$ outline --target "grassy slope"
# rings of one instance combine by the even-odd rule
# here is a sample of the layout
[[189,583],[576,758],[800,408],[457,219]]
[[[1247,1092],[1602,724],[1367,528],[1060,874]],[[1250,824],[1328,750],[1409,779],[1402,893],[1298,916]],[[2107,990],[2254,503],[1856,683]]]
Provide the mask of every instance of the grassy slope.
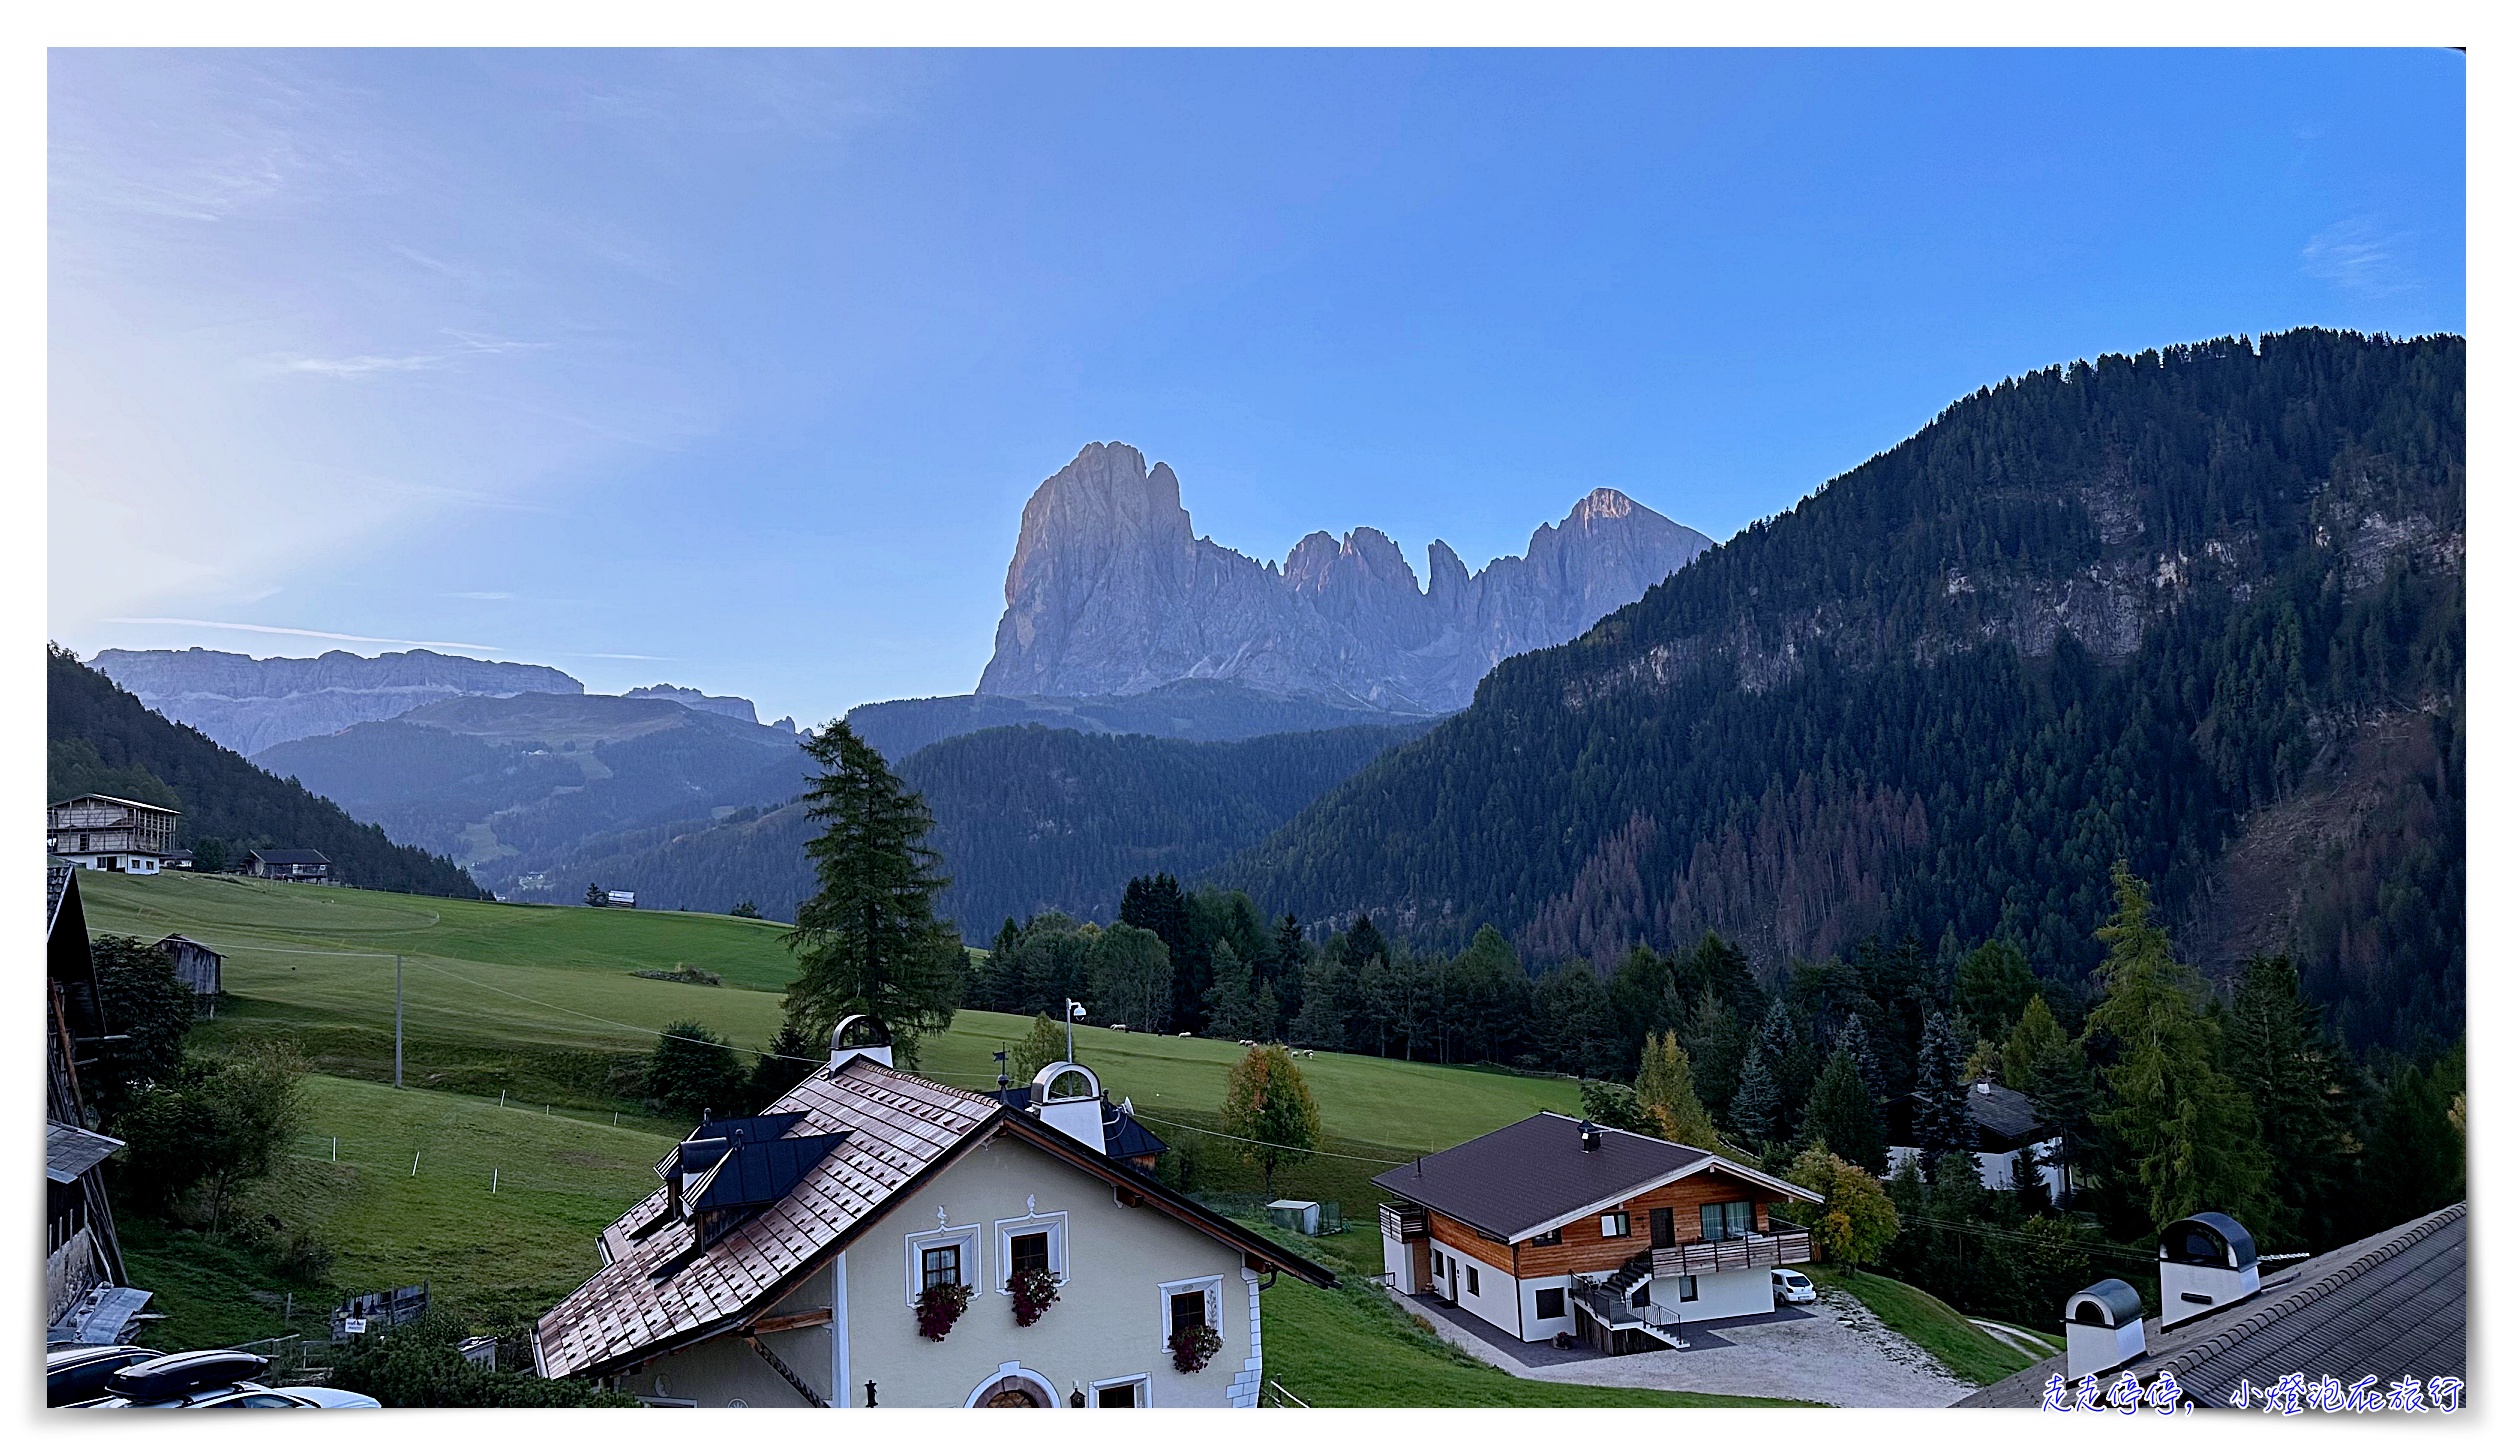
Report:
[[262,1258],[234,1244],[133,1219],[129,1251],[135,1280],[157,1293],[156,1307],[174,1316],[155,1337],[186,1347],[278,1334],[277,1310],[252,1299],[252,1292],[294,1292],[317,1328],[334,1291],[370,1291],[428,1280],[442,1303],[490,1325],[540,1313],[600,1266],[593,1240],[601,1228],[654,1187],[653,1164],[672,1143],[669,1135],[498,1104],[485,1099],[315,1075],[307,1079],[307,1129],[281,1171],[245,1196],[235,1216],[244,1223],[274,1216],[290,1229],[311,1231],[337,1259],[323,1286],[277,1276]]
[[1986,1386],[2035,1362],[1977,1327],[1955,1309],[1922,1290],[1893,1279],[1867,1272],[1845,1273],[1832,1266],[1820,1266],[1807,1270],[1813,1278],[1849,1293],[1869,1308],[1884,1324],[1918,1344],[1960,1378]]
[[[747,1049],[765,1044],[780,1022],[779,997],[794,968],[779,924],[717,915],[475,903],[207,876],[91,876],[81,880],[93,930],[155,937],[178,930],[221,951],[234,1008],[206,1030],[208,1040],[283,1028],[325,1069],[375,1079],[390,1075],[394,967],[389,955],[403,954],[408,1079],[415,1084],[612,1109],[608,1072],[653,1045],[653,1029],[686,1018]],[[1542,1109],[1577,1110],[1575,1082],[1323,1053],[1302,1063],[1329,1132],[1399,1155],[1451,1145]],[[1146,1116],[1209,1120],[1242,1048],[1227,1042],[1131,1034],[1077,1026],[1077,1054]],[[949,1032],[927,1043],[922,1070],[957,1085],[991,1086],[996,1048],[1027,1033],[1022,1017],[963,1011]],[[667,969],[692,963],[725,977],[722,988],[640,979],[630,969]]]
[[1264,1299],[1266,1376],[1313,1407],[1457,1407],[1561,1408],[1568,1407],[1707,1407],[1788,1405],[1786,1401],[1571,1384],[1517,1378],[1471,1358],[1421,1325],[1365,1280],[1380,1260],[1374,1230],[1366,1227],[1331,1238],[1309,1239],[1268,1227],[1261,1230],[1348,1277],[1341,1287],[1325,1291],[1289,1278],[1278,1279]]

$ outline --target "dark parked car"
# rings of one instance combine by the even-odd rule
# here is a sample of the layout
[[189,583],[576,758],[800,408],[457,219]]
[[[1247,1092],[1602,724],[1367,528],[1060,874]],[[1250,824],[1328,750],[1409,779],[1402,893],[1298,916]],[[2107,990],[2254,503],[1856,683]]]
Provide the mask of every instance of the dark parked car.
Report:
[[162,1357],[163,1352],[138,1346],[118,1345],[78,1345],[47,1350],[46,1361],[48,1407],[58,1407],[103,1397],[107,1378],[128,1365]]
[[311,1386],[267,1386],[253,1381],[268,1369],[271,1362],[263,1356],[232,1350],[204,1350],[162,1356],[124,1365],[105,1377],[102,1398],[86,1401],[83,1408],[381,1408],[375,1399],[355,1392]]

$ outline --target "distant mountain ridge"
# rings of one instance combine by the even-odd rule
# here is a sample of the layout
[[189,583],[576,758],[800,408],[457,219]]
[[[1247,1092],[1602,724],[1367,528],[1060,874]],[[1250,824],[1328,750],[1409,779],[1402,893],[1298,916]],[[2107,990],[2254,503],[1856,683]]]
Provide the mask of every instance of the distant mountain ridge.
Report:
[[393,719],[270,746],[252,760],[273,772],[293,777],[402,838],[460,862],[488,887],[508,897],[546,887],[545,874],[573,859],[588,839],[784,802],[802,789],[806,761],[790,728],[762,724],[669,697],[528,693],[507,696],[456,696],[424,705]]
[[935,742],[993,728],[1026,725],[1111,735],[1136,735],[1199,742],[1230,742],[1265,736],[1364,726],[1427,727],[1435,716],[1387,713],[1352,703],[1268,692],[1227,681],[1192,678],[1131,695],[1061,698],[977,694],[863,704],[847,712],[845,721],[894,764]]
[[[952,881],[937,904],[971,943],[984,943],[1002,921],[1052,909],[1097,921],[1114,918],[1129,878],[1164,872],[1192,879],[1253,844],[1317,796],[1379,755],[1430,727],[1421,721],[1272,735],[1231,742],[1199,742],[1027,726],[998,727],[950,738],[898,759],[896,772],[926,799],[936,825],[930,840]],[[770,808],[644,828],[589,841],[526,897],[572,903],[588,881],[636,892],[641,906],[722,912],[747,899],[772,917],[787,918],[817,887],[803,844],[817,831],[797,801]]]
[[336,650],[315,658],[261,658],[194,647],[182,651],[108,649],[97,653],[89,664],[163,717],[193,727],[224,747],[248,756],[274,744],[337,731],[361,722],[386,720],[414,708],[457,696],[584,692],[582,683],[558,669],[530,664],[488,661],[418,649],[366,657]]
[[1591,491],[1560,524],[1538,527],[1524,557],[1504,557],[1472,573],[1443,541],[1430,544],[1427,590],[1392,539],[1365,526],[1339,539],[1320,531],[1301,540],[1279,568],[1194,535],[1175,472],[1121,443],[1093,443],[1038,487],[1025,507],[993,653],[977,687],[978,695],[1089,699],[1134,694],[1184,680],[1214,680],[1384,712],[1416,715],[1452,712],[1471,702],[1477,681],[1505,657],[1568,640],[1655,585],[1713,543],[1608,488]]
[[66,651],[48,652],[47,725],[51,764],[49,791],[55,799],[85,792],[128,790],[136,782],[152,782],[172,790],[187,848],[217,840],[233,864],[251,849],[312,849],[329,857],[336,880],[356,887],[480,899],[487,894],[448,858],[393,842],[374,824],[355,821],[337,805],[248,762],[195,729],[169,721]]

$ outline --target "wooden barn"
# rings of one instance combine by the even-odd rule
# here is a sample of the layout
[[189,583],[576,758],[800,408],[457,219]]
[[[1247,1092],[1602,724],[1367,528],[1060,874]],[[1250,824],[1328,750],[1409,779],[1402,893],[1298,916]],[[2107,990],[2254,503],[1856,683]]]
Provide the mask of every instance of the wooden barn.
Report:
[[194,994],[197,1014],[213,1017],[222,988],[221,974],[223,959],[217,952],[180,934],[170,934],[157,943],[157,948],[166,953],[173,965],[175,976]]

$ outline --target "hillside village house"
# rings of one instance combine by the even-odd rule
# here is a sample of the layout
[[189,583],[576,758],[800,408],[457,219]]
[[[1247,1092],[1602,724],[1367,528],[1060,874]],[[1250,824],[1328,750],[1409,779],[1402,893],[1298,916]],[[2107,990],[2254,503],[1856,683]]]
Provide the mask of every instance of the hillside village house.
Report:
[[1821,1202],[1813,1192],[1703,1150],[1546,1112],[1373,1178],[1394,1200],[1381,1206],[1383,1253],[1396,1292],[1438,1298],[1506,1337],[1534,1343],[1565,1335],[1615,1354],[1674,1346],[1683,1324],[1769,1314],[1775,1309],[1772,1270],[1813,1260],[1808,1232],[1769,1216],[1774,1201]]
[[[1186,1199],[1108,1153],[1106,1098],[1088,1068],[1062,1061],[1038,1072],[1024,1108],[895,1069],[878,1023],[856,1016],[833,1033],[830,1061],[757,1117],[704,1122],[657,1167],[663,1185],[599,1235],[604,1268],[535,1325],[534,1364],[544,1376],[601,1376],[650,1403],[758,1407],[1038,1407],[1255,1406],[1263,1380],[1262,1290],[1282,1274],[1330,1286],[1332,1273]],[[967,1306],[938,1343],[920,1332],[918,1298],[935,1285],[964,1286]],[[1034,1270],[1046,1274],[1058,1296],[1029,1327],[1018,1324],[1008,1282]],[[1216,1346],[1194,1358],[1200,1328]]]
[[140,874],[159,873],[172,846],[181,814],[175,809],[104,795],[89,793],[47,806],[47,851],[52,855],[91,870]]
[[312,850],[272,849],[254,851],[245,855],[239,867],[242,874],[251,877],[301,883],[326,884],[330,881],[331,862],[323,855]]
[[[1985,1080],[1972,1084],[1966,1092],[1966,1112],[1974,1134],[1974,1153],[1984,1187],[1993,1190],[2012,1189],[2019,1148],[2032,1147],[2042,1179],[2055,1205],[2066,1206],[2069,1193],[2068,1172],[2063,1160],[2063,1141],[2042,1119],[2033,1101],[2023,1093]],[[1907,1096],[1895,1099],[1886,1106],[1889,1173],[1920,1159],[1921,1151],[1911,1133],[1911,1100]]]

